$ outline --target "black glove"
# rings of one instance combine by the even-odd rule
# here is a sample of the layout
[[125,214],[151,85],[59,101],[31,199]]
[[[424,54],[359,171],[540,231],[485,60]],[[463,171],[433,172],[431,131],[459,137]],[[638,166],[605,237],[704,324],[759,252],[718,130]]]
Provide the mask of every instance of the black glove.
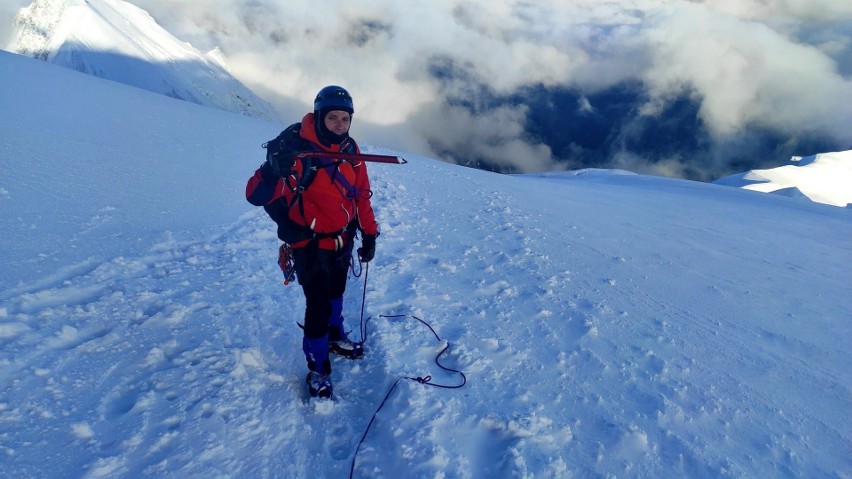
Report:
[[267,149],[266,158],[267,169],[276,177],[285,177],[289,176],[295,163],[295,157],[300,151],[296,149],[299,145],[293,138],[295,133],[289,127],[274,139],[267,142],[262,146]]
[[360,261],[367,263],[371,261],[374,258],[376,245],[376,239],[377,235],[364,234],[362,240],[362,245],[357,251]]
[[267,154],[267,162],[269,165],[271,172],[277,177],[285,177],[289,176],[295,163],[295,155],[300,152],[286,147],[282,147],[276,150],[268,149]]

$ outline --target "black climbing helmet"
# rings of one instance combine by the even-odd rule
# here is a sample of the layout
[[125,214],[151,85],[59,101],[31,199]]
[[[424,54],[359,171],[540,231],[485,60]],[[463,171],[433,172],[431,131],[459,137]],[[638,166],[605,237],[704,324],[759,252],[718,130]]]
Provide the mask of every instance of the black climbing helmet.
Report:
[[330,85],[321,89],[314,100],[314,113],[321,119],[324,113],[334,110],[339,110],[346,111],[351,114],[355,113],[352,98],[346,89],[335,85]]

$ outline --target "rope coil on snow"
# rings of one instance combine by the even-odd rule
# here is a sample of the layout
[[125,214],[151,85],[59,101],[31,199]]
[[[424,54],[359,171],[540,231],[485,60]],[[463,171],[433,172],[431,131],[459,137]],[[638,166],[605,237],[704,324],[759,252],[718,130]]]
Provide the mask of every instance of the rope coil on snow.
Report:
[[[457,389],[465,386],[467,379],[462,371],[443,366],[440,361],[442,355],[449,350],[450,344],[448,342],[435,357],[434,360],[437,366],[448,372],[459,374],[462,380],[459,385],[448,385],[432,382],[432,376],[428,375],[420,377],[401,376],[396,379],[373,414],[353,454],[350,469],[349,479],[353,478],[357,455],[367,436],[378,414],[398,385],[404,379],[414,381],[424,385],[446,389]],[[361,346],[366,342],[367,334],[367,326],[371,318],[364,319],[364,308],[369,268],[368,262],[364,269],[364,289],[362,299],[361,317],[359,326],[361,337]],[[442,340],[433,327],[427,322],[417,316],[402,314],[395,315],[379,315],[379,317],[388,319],[407,318],[412,318],[424,325],[431,331],[437,341],[441,342]]]

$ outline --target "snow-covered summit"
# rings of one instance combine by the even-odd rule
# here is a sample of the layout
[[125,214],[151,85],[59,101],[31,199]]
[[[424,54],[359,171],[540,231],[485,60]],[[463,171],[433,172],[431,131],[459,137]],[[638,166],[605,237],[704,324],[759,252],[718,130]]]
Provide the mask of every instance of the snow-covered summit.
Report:
[[16,18],[16,32],[7,50],[104,78],[202,105],[239,113],[268,120],[279,120],[273,108],[230,74],[218,49],[206,54],[201,53],[189,44],[178,40],[155,22],[147,12],[123,0],[36,0],[29,6],[20,10]]
[[839,152],[825,153],[803,157],[793,157],[794,164],[769,169],[753,170],[719,179],[715,183],[758,191],[797,197],[805,197],[813,201],[842,207],[852,204],[852,150]]

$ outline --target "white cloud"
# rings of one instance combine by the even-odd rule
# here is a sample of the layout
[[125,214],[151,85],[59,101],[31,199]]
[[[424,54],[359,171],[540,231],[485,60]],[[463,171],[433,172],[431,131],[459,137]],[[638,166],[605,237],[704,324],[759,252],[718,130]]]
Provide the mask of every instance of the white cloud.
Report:
[[411,120],[431,141],[431,147],[439,151],[448,150],[452,152],[459,163],[465,164],[486,158],[494,164],[512,171],[525,172],[542,171],[558,169],[558,165],[552,160],[550,149],[545,145],[527,140],[524,136],[523,122],[526,112],[524,107],[500,107],[490,111],[488,115],[478,116],[465,109],[445,104],[428,106],[413,116]]
[[[628,80],[644,82],[658,103],[688,91],[701,101],[700,115],[716,136],[724,136],[754,125],[784,132],[802,125],[847,141],[852,111],[837,98],[849,98],[852,88],[846,75],[852,74],[852,46],[847,25],[852,25],[852,3],[847,0],[631,0],[604,3],[597,0],[506,0],[440,0],[399,2],[395,0],[300,2],[285,0],[208,0],[202,3],[179,0],[133,0],[173,34],[203,51],[220,47],[232,72],[251,88],[267,97],[295,121],[308,109],[317,90],[327,84],[342,84],[354,94],[357,118],[374,139],[382,136],[379,125],[411,141],[411,150],[425,154],[424,145],[452,138],[463,145],[462,131],[477,138],[492,125],[505,129],[504,152],[516,148],[511,157],[527,157],[536,168],[553,165],[548,150],[524,137],[525,110],[513,107],[496,120],[476,117],[445,104],[446,98],[475,94],[510,95],[522,87],[537,84],[575,88],[589,94]],[[460,76],[452,79],[436,77],[436,67],[446,61]],[[653,101],[645,111],[655,112]]]
[[701,0],[694,2],[706,5],[714,10],[734,15],[741,18],[762,21],[799,21],[834,22],[844,18],[852,18],[852,3],[844,0]]
[[751,124],[761,124],[784,132],[803,127],[828,131],[837,136],[846,135],[846,126],[836,124],[841,119],[852,119],[852,106],[836,100],[852,95],[852,83],[838,75],[833,61],[816,47],[798,44],[763,24],[743,20],[699,6],[678,5],[674,7],[657,10],[647,20],[647,29],[642,32],[652,58],[652,65],[642,74],[655,97],[661,98],[683,89],[693,90],[702,99],[701,116],[716,135],[730,135]]

